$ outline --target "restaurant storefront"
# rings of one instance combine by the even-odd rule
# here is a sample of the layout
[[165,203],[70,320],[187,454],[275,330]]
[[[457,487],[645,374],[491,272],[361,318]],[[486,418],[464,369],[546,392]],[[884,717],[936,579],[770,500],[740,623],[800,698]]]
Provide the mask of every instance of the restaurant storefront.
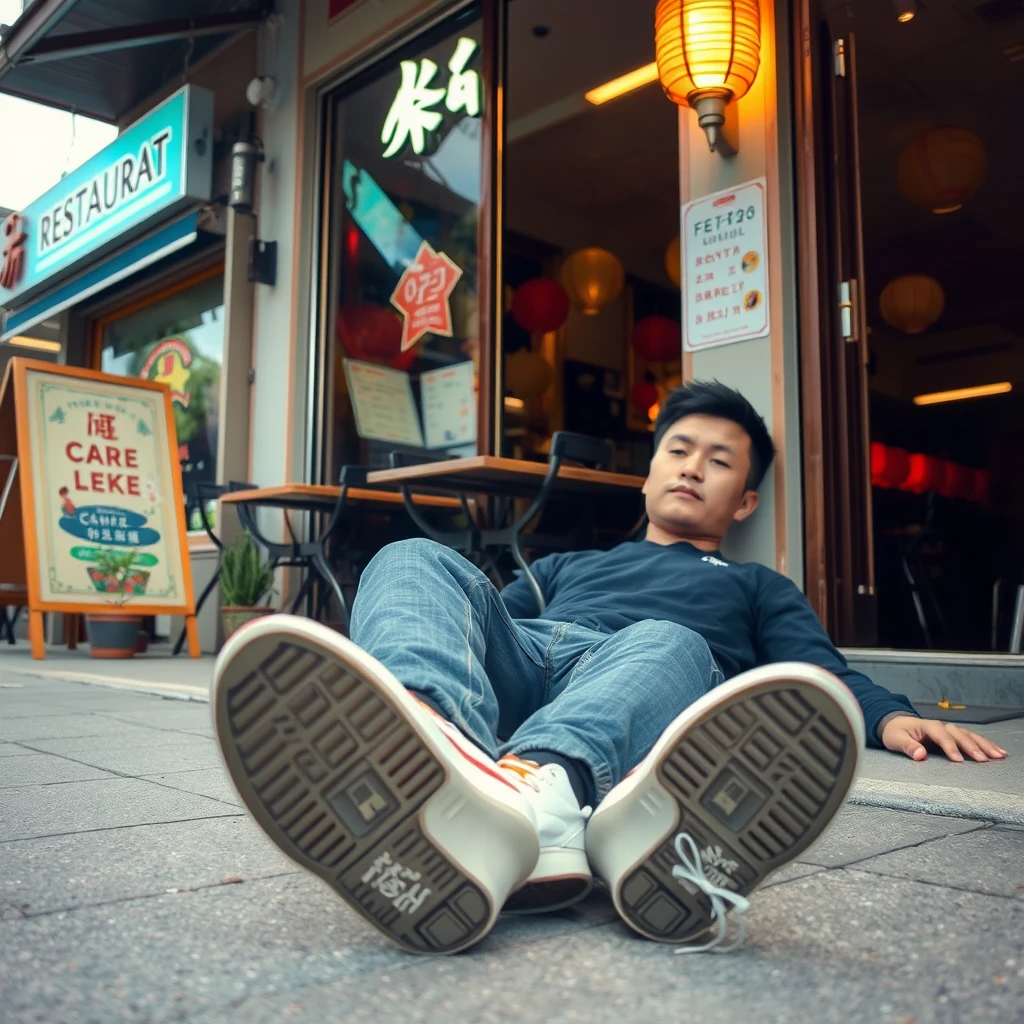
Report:
[[[1012,273],[1016,238],[1024,238],[1007,177],[1020,163],[1015,133],[999,130],[1021,86],[1019,60],[992,12],[964,12],[950,4],[896,12],[890,0],[837,4],[706,0],[690,25],[690,42],[713,64],[729,31],[728,71],[708,78],[678,40],[666,98],[654,62],[657,2],[561,1],[307,0],[278,10],[262,72],[276,88],[256,103],[261,154],[250,234],[277,244],[277,280],[237,289],[245,257],[226,257],[223,315],[247,333],[245,354],[220,390],[248,442],[235,444],[231,475],[265,485],[335,483],[346,464],[386,468],[395,450],[431,459],[485,453],[544,463],[554,431],[575,431],[608,440],[615,472],[644,475],[657,404],[678,380],[716,378],[742,390],[769,422],[780,456],[763,487],[759,511],[730,535],[728,557],[762,561],[798,581],[838,642],[848,647],[996,653],[1012,647],[1015,588],[1021,583],[1020,352]],[[150,327],[143,307],[96,319],[92,352],[130,361]],[[179,298],[182,317],[217,318],[210,268],[194,268]],[[956,58],[978,87],[945,88],[943,48]],[[963,384],[986,397],[948,402],[932,399]],[[279,515],[268,513],[265,528],[285,534]]]
[[[740,72],[742,97],[727,104],[722,132],[738,152],[712,151],[696,112],[668,101],[650,72],[656,5],[517,3],[409,5],[408,16],[385,25],[360,4],[308,5],[303,40],[323,57],[325,35],[351,28],[337,74],[310,83],[309,119],[320,157],[305,201],[315,247],[310,254],[308,400],[299,462],[309,479],[330,481],[345,462],[383,465],[396,445],[441,457],[474,452],[542,459],[553,430],[577,429],[612,441],[618,470],[642,473],[659,396],[679,378],[718,377],[744,390],[770,423],[782,454],[755,518],[733,541],[732,557],[760,559],[801,581],[836,638],[848,647],[1008,652],[1022,555],[1019,462],[1007,457],[1020,433],[1013,380],[1021,344],[1013,335],[1010,289],[980,301],[1010,251],[991,234],[1013,235],[1014,213],[997,229],[998,179],[1016,159],[1009,150],[993,172],[994,152],[1011,146],[994,122],[1011,105],[1013,61],[987,17],[919,12],[900,21],[889,3],[724,5],[757,24],[755,58]],[[763,223],[747,234],[735,269],[764,291],[759,327],[716,330],[691,298],[705,299],[694,240],[679,242],[680,215],[756,184]],[[940,73],[927,63],[946,45],[1002,54],[991,110],[946,100]],[[881,70],[914,59],[922,65],[901,93]],[[982,390],[974,402],[943,401],[960,382]],[[999,538],[993,550],[967,557],[970,536]],[[952,43],[942,37],[941,18],[961,18]],[[870,81],[857,85],[858,60],[865,52]],[[886,89],[899,98],[899,114],[887,110]],[[409,265],[425,267],[421,282],[410,279]],[[365,25],[366,49],[353,46]]]

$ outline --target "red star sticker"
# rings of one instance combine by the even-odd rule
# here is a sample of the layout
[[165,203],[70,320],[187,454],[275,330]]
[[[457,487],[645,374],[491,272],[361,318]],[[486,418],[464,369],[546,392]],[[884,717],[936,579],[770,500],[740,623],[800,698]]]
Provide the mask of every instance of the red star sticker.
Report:
[[463,272],[446,254],[436,252],[425,240],[421,245],[416,257],[399,279],[390,301],[404,316],[401,351],[406,351],[414,346],[420,338],[429,333],[449,337],[453,336],[450,302],[451,295]]

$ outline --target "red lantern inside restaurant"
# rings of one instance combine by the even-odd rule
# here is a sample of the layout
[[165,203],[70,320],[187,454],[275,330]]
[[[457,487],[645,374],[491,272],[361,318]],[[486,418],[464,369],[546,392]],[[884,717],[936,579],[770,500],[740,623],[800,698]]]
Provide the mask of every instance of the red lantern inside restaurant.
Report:
[[938,492],[943,496],[950,499],[965,498],[970,494],[974,484],[974,474],[972,468],[946,460],[944,464],[945,478]]
[[569,314],[570,300],[565,290],[559,283],[547,278],[535,278],[524,283],[515,290],[512,302],[512,316],[519,326],[532,333],[545,333],[557,330],[563,325]]
[[886,446],[878,443],[871,443],[871,468],[872,484],[877,487],[886,488],[900,487],[907,478],[910,471],[910,456],[905,449]]
[[972,470],[973,479],[971,489],[966,499],[973,502],[987,503],[990,496],[991,479],[990,474],[987,470],[979,469]]
[[646,414],[651,407],[659,402],[659,394],[656,385],[649,381],[638,381],[633,387],[630,394],[630,401],[636,410]]
[[341,306],[338,311],[337,328],[339,340],[347,355],[353,359],[375,362],[383,362],[396,369],[407,370],[417,357],[415,347],[401,352],[402,332],[402,320],[395,311],[378,305]]
[[649,362],[656,362],[681,358],[682,353],[681,332],[680,325],[667,317],[656,315],[641,318],[634,326],[631,341],[633,348],[641,357]]
[[938,490],[945,483],[945,467],[943,461],[933,456],[915,453],[909,456],[910,469],[906,478],[899,488],[917,494]]

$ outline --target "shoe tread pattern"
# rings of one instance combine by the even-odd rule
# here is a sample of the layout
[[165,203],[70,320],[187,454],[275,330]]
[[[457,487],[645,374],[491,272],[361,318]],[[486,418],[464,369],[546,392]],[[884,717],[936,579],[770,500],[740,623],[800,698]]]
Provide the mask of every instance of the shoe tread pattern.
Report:
[[808,848],[826,827],[847,792],[856,760],[853,737],[839,708],[816,688],[788,682],[752,695],[740,695],[731,703],[714,710],[665,753],[656,769],[657,777],[679,805],[680,821],[659,847],[621,881],[620,893],[623,909],[641,932],[663,941],[677,943],[695,940],[713,925],[709,898],[671,875],[679,860],[673,842],[681,830],[694,837],[710,882],[746,896],[772,872]]
[[[445,782],[446,769],[385,695],[313,646],[294,642],[277,642],[268,650],[262,646],[253,665],[226,693],[226,713],[232,753],[228,763],[243,799],[264,830],[291,859],[322,877],[349,905],[401,947],[415,953],[445,953],[470,945],[491,918],[490,900],[439,851],[424,832],[418,812]],[[427,888],[431,893],[420,902],[415,898]],[[382,854],[390,860],[374,869]],[[393,876],[386,879],[389,861]]]

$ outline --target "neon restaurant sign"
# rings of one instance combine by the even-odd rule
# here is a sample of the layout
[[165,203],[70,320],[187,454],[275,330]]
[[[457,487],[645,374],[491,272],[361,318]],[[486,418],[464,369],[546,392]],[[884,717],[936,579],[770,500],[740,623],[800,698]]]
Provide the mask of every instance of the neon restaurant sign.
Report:
[[383,126],[381,137],[384,158],[391,158],[408,150],[417,156],[431,155],[457,120],[454,116],[464,111],[466,116],[479,117],[482,104],[482,91],[479,72],[468,66],[477,53],[479,43],[472,39],[461,37],[447,65],[449,74],[447,84],[432,85],[440,68],[429,58],[401,61],[401,81]]
[[76,269],[178,209],[210,195],[212,160],[213,101],[211,92],[187,85],[123,132],[114,141],[18,213],[12,214],[0,229],[0,251],[4,257],[0,273],[0,305],[16,307]]

